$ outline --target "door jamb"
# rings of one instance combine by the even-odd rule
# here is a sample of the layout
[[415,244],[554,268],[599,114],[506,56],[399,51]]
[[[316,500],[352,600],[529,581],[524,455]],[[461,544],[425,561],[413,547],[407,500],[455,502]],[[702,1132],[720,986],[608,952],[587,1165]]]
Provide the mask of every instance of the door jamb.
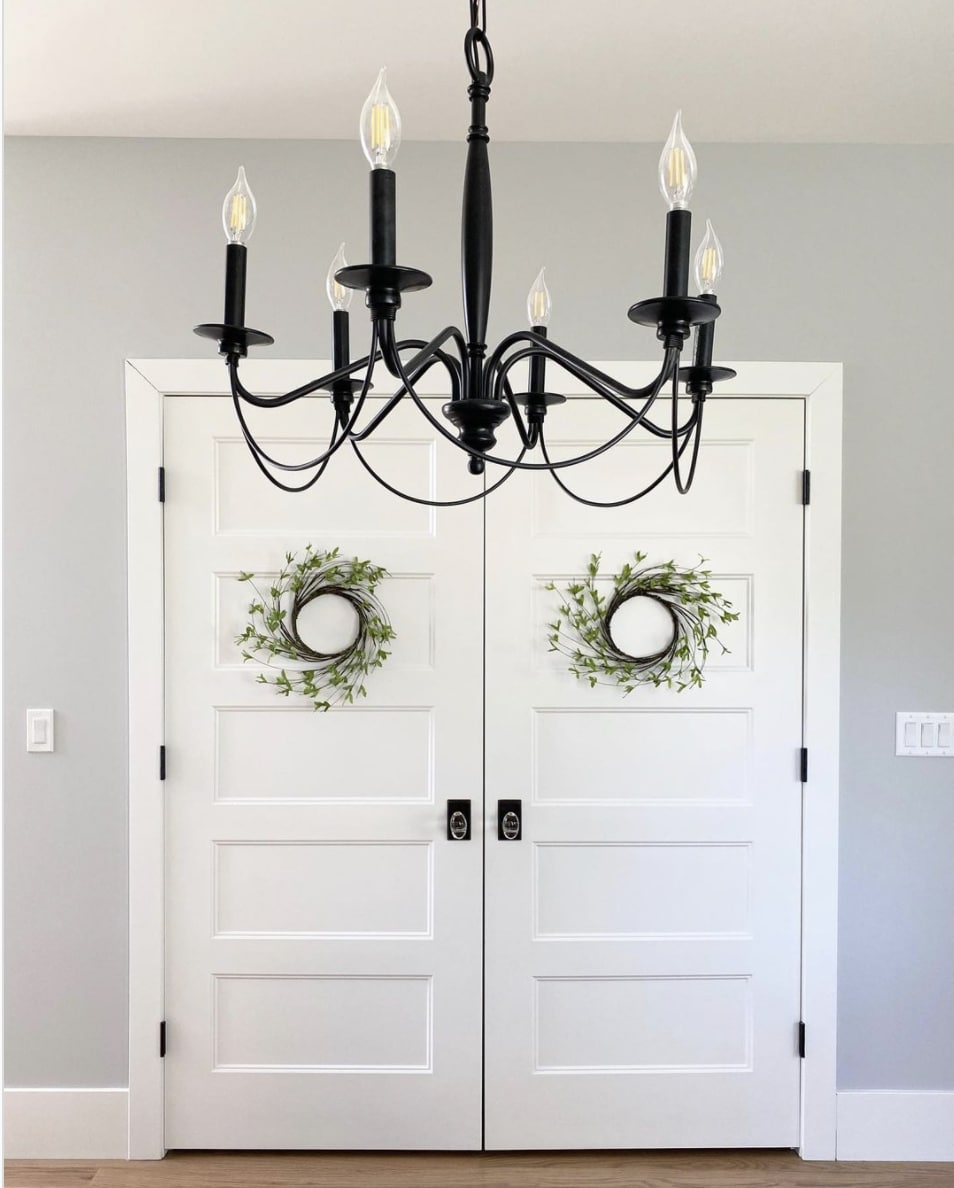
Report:
[[[805,408],[805,467],[812,471],[812,503],[806,517],[804,563],[804,624],[803,745],[811,750],[810,779],[803,785],[802,880],[802,1019],[807,1029],[807,1055],[802,1066],[799,1152],[804,1159],[835,1159],[840,618],[842,365],[829,363],[735,363],[739,376],[723,386],[718,396],[803,399]],[[157,1159],[163,1157],[163,1066],[159,1051],[159,1022],[164,1018],[163,791],[159,773],[159,747],[164,743],[163,520],[158,494],[158,469],[162,464],[162,411],[165,396],[229,396],[227,374],[219,361],[184,360],[127,360],[125,367],[127,494],[129,733],[129,1159]],[[242,368],[252,390],[275,394],[299,386],[331,366],[325,361],[249,361]],[[634,387],[648,381],[656,365],[604,362],[596,364]],[[423,394],[441,394],[439,378],[433,375],[418,386]]]

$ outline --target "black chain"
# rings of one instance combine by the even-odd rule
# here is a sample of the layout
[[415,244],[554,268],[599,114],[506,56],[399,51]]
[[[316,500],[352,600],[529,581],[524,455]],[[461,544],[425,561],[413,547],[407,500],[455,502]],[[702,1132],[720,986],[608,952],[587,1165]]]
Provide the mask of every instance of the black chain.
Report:
[[471,27],[485,34],[487,25],[486,16],[486,0],[471,0],[470,8],[471,10]]

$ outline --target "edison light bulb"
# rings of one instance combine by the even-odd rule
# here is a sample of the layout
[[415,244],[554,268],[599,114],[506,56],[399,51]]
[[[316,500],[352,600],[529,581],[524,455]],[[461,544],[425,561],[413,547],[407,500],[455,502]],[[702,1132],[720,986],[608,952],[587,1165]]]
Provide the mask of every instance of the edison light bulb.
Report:
[[360,122],[360,134],[363,150],[372,168],[391,168],[401,142],[401,121],[399,112],[387,88],[386,68],[382,68],[374,86],[362,110]]
[[663,149],[659,163],[659,182],[662,193],[668,204],[670,209],[685,209],[694,186],[697,174],[697,167],[694,152],[682,129],[682,114],[680,109],[676,115],[669,137]]
[[545,267],[540,270],[528,295],[527,302],[527,313],[531,328],[536,327],[546,327],[550,319],[552,308],[552,302],[545,280]]
[[335,277],[337,271],[347,266],[347,262],[344,253],[345,244],[342,242],[328,270],[326,281],[326,291],[333,310],[345,312],[349,309],[354,291],[340,284]]
[[244,166],[240,166],[236,181],[226,196],[223,206],[223,226],[229,243],[246,244],[254,229],[256,214],[256,203],[247,181]]
[[724,263],[724,257],[721,244],[714,231],[711,221],[707,219],[705,235],[695,255],[695,280],[700,294],[714,294],[721,275]]

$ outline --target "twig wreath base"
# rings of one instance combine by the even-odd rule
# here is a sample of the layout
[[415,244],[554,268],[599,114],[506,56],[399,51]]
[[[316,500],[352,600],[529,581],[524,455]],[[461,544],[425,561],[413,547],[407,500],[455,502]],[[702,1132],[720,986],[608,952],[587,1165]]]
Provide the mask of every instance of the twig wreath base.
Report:
[[[680,692],[703,684],[703,670],[711,647],[718,647],[724,655],[729,649],[719,640],[717,624],[728,624],[740,618],[730,602],[710,587],[711,570],[680,567],[672,561],[643,567],[647,555],[636,551],[633,564],[628,562],[612,578],[612,593],[606,598],[597,587],[601,554],[592,554],[584,578],[561,589],[552,581],[545,587],[563,597],[557,620],[548,624],[550,649],[570,658],[569,672],[592,687],[601,684],[621,688],[627,695],[639,685],[673,688]],[[612,635],[613,617],[626,602],[639,597],[650,599],[663,607],[672,623],[672,638],[665,647],[647,656],[634,656],[620,649]],[[700,567],[707,560],[700,556]]]
[[[380,668],[390,654],[386,646],[395,636],[385,609],[373,592],[388,572],[366,560],[340,558],[338,547],[328,551],[316,550],[309,543],[300,561],[291,552],[285,553],[285,565],[272,580],[267,596],[255,584],[255,574],[242,571],[237,580],[250,583],[257,597],[247,607],[251,620],[235,642],[242,650],[243,660],[279,670],[277,675],[259,674],[258,683],[272,684],[280,695],[288,696],[294,693],[310,699],[316,710],[326,711],[334,705],[354,703],[355,697],[366,697],[365,678],[375,669]],[[317,598],[332,594],[351,604],[357,616],[357,628],[351,643],[337,652],[316,651],[299,636],[298,623],[302,610]],[[282,667],[282,660],[290,661],[293,667]]]

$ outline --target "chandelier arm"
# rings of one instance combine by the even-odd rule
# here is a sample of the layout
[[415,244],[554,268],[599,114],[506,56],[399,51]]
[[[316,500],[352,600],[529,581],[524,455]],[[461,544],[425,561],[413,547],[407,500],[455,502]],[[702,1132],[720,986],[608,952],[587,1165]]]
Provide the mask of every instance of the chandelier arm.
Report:
[[342,445],[344,438],[336,439],[340,425],[338,415],[335,413],[329,447],[316,459],[297,464],[284,463],[270,456],[254,438],[241,409],[239,397],[233,391],[232,398],[237,418],[246,443],[257,460],[286,472],[298,472],[311,469],[316,466],[324,467],[333,455]]
[[378,333],[381,345],[382,359],[390,374],[401,380],[401,363],[395,335],[394,321],[382,318],[375,320],[375,327]]
[[[669,377],[669,367],[665,365],[654,383],[655,390],[646,395],[644,405],[637,411],[611,394],[589,383],[587,375],[573,366],[568,361],[557,358],[556,362],[567,371],[589,385],[592,391],[610,403],[625,415],[647,428],[657,436],[669,439],[671,431],[663,429],[646,419],[646,415],[657,397],[662,386]],[[508,357],[500,367],[497,382],[505,379],[512,366],[526,358],[535,356],[539,353],[530,348],[526,348]],[[674,353],[678,362],[678,350]]]
[[[699,414],[694,433],[685,437],[682,446],[677,453],[673,451],[673,469],[677,489],[680,494],[686,494],[691,489],[695,474],[701,439],[702,414],[700,405]],[[683,483],[680,467],[680,459],[685,448],[691,440],[693,444],[690,460],[690,466],[688,478]]]
[[[315,474],[302,484],[295,486],[283,483],[270,472],[262,458],[265,456],[247,428],[239,408],[239,397],[233,393],[233,400],[238,416],[240,426],[254,462],[272,485],[288,493],[298,493],[308,490],[321,478],[333,454],[348,438],[343,435],[337,439],[339,424],[337,412],[331,438],[331,447],[317,467]],[[268,460],[283,469],[292,469],[270,459]]]
[[[693,414],[691,419],[695,422],[695,428],[692,436],[693,444],[688,478],[683,482],[680,466],[682,450],[677,451],[675,443],[676,439],[676,427],[678,419],[678,373],[673,385],[672,405],[673,445],[672,462],[674,477],[677,489],[680,494],[686,494],[691,487],[695,474],[699,451],[704,407],[704,399],[694,402]],[[687,435],[683,446],[691,439]]]
[[[339,414],[336,409],[331,440],[328,449],[315,458],[299,464],[284,463],[268,455],[254,438],[242,412],[239,399],[240,394],[233,385],[232,393],[233,403],[244,438],[256,462],[269,479],[286,491],[306,490],[320,475],[331,456],[338,451],[350,435],[366,400],[373,371],[373,362],[368,368],[354,411],[346,425],[341,423]],[[322,469],[303,487],[289,487],[280,483],[265,469],[264,462],[285,472],[298,472],[318,466]],[[377,340],[376,329],[372,329],[371,358],[376,354]],[[336,440],[339,427],[342,431],[342,436]]]
[[[684,425],[672,428],[664,428],[649,419],[646,415],[667,380],[672,377],[675,391],[678,387],[680,347],[666,348],[662,369],[653,382],[643,388],[633,389],[626,388],[609,376],[561,348],[557,347],[563,357],[556,356],[556,361],[569,372],[586,383],[601,396],[617,408],[638,420],[641,425],[655,436],[669,440],[675,434],[680,437],[688,433],[695,423],[694,414],[689,417]],[[604,384],[609,384],[630,394],[630,399],[640,399],[648,397],[646,404],[637,412],[611,394]],[[520,358],[532,352],[525,350],[519,353]],[[596,384],[593,378],[598,378],[602,383]]]
[[[550,471],[552,478],[563,491],[576,501],[587,506],[605,509],[625,506],[633,503],[648,494],[661,484],[672,471],[674,467],[671,461],[655,480],[640,491],[633,495],[616,501],[602,502],[588,499],[578,494],[568,487],[559,475],[555,468]],[[540,446],[544,457],[549,459],[542,426],[540,436]],[[689,439],[685,438],[677,449],[680,457],[687,447]]]
[[[451,380],[452,399],[459,399],[461,392],[461,368],[457,360],[443,351],[435,347],[434,343],[455,334],[459,337],[459,332],[453,327],[449,327],[438,338],[427,343],[419,339],[408,339],[399,341],[394,345],[397,351],[414,348],[423,348],[405,369],[416,381],[439,362],[445,366]],[[388,400],[384,406],[361,431],[350,431],[348,436],[358,442],[366,440],[391,413],[407,392],[407,388],[403,383]],[[382,327],[389,323],[382,322]]]
[[[484,499],[490,494],[499,488],[516,471],[516,466],[511,467],[503,476],[477,494],[456,500],[443,501],[427,499],[406,494],[389,483],[373,469],[361,452],[354,440],[351,438],[351,444],[361,464],[374,479],[383,487],[391,493],[406,501],[426,506],[444,508],[464,505]],[[525,451],[521,451],[520,458],[522,458]]]
[[[436,419],[416,392],[411,381],[404,375],[402,379],[410,396],[424,417],[440,435],[444,437],[459,449],[470,455],[499,466],[532,471],[562,469],[596,458],[626,438],[641,422],[633,418],[616,434],[601,445],[586,453],[573,458],[551,463],[533,463],[522,461],[523,454],[517,459],[502,459],[468,446],[448,430]],[[657,378],[657,395],[666,379],[664,374]],[[679,350],[672,348],[677,355]]]
[[[460,364],[439,347],[452,337],[461,353],[461,360],[466,359],[466,347],[460,331],[455,326],[448,326],[430,342],[414,339],[396,341],[394,335],[394,321],[382,318],[377,323],[384,361],[391,374],[400,379],[405,373],[415,380],[424,372],[424,365],[429,359],[437,358],[444,362],[450,375],[452,387],[452,399],[459,399],[462,393],[462,363]],[[412,347],[422,348],[407,364],[400,363],[400,351]]]
[[[672,375],[673,385],[671,428],[667,430],[647,419],[644,423],[645,427],[657,437],[667,438],[674,443],[677,438],[682,437],[686,438],[696,424],[698,419],[701,423],[701,403],[694,399],[692,411],[683,425],[678,426],[678,389],[680,374],[680,370],[677,366]],[[674,459],[677,478],[677,488],[679,484],[679,476],[678,461],[674,453]],[[692,468],[694,474],[695,464],[694,460]],[[694,459],[698,445],[694,451]]]
[[[452,325],[429,343],[419,339],[406,339],[395,342],[397,352],[413,348],[420,348],[417,355],[408,363],[404,365],[404,370],[416,381],[437,361],[441,362],[447,370],[451,383],[451,399],[458,399],[462,396],[463,374],[463,363],[435,344],[445,341],[449,337],[453,337],[461,352],[461,361],[465,358],[465,347],[459,330]],[[407,391],[402,384],[401,392]]]
[[[350,440],[361,443],[367,439],[396,407],[407,393],[407,389],[403,384],[387,401],[383,407],[361,431],[349,433]],[[419,369],[415,379],[419,378],[437,364],[442,362],[446,366],[456,362],[441,352],[437,352],[435,356],[430,359]],[[452,384],[456,374],[448,367],[452,377]]]
[[[406,364],[405,368],[409,374],[413,373],[416,367],[433,355],[443,354],[439,349],[448,339],[452,339],[457,347],[461,362],[467,358],[466,344],[462,332],[455,325],[450,325],[428,342],[417,339],[407,339],[398,341],[395,345],[398,351],[414,347],[420,348],[419,353]],[[457,361],[453,360],[456,372],[460,375],[461,368]],[[449,361],[451,356],[445,356]]]
[[[406,377],[416,380],[431,366],[431,362],[442,361],[450,376],[451,399],[461,398],[461,369],[452,357],[435,345],[461,332],[451,325],[426,344],[418,339],[408,339],[398,342],[394,337],[394,323],[381,317],[376,324],[385,365],[394,378],[402,380],[402,385],[395,394],[399,396],[407,391]],[[424,346],[408,364],[403,364],[400,353],[404,349]]]
[[[657,378],[657,392],[648,396],[638,412],[624,405],[623,410],[633,419],[634,423],[639,424],[658,437],[668,440],[685,436],[696,423],[695,409],[684,426],[677,426],[672,430],[664,429],[648,419],[647,414],[657,398],[665,379],[665,367],[661,376]],[[501,366],[499,379],[509,387],[506,377],[510,367],[523,358],[534,353],[528,348],[509,357]],[[678,367],[673,370],[674,388],[678,386]],[[559,365],[564,366],[567,371],[572,369],[566,364],[561,362]],[[610,400],[618,408],[618,401]],[[530,447],[537,441],[535,436]]]
[[[531,358],[552,347],[557,348],[552,356],[557,363],[625,414],[635,419],[654,436],[668,440],[672,437],[672,430],[660,426],[645,416],[669,376],[678,377],[679,347],[666,348],[662,370],[653,382],[641,389],[629,389],[546,338],[540,351],[529,346],[509,356],[503,362],[497,361],[497,374],[494,385],[494,391],[513,365],[525,358]],[[646,404],[637,412],[623,402],[600,380],[616,388],[628,392],[630,399],[648,398]],[[680,437],[689,432],[695,422],[692,415],[684,425],[677,428],[676,433]],[[534,343],[541,343],[538,338],[522,334],[524,339]],[[512,335],[510,339],[516,339],[519,335]]]
[[510,406],[513,418],[516,425],[521,442],[525,450],[532,450],[536,443],[538,435],[532,429],[528,430],[519,405],[516,400],[511,384],[505,375],[501,377],[501,385],[503,389],[505,398]]
[[[590,386],[592,390],[626,414],[636,419],[653,435],[669,440],[673,431],[658,425],[645,416],[670,374],[677,381],[679,348],[666,348],[662,370],[654,381],[642,388],[631,389],[550,341],[520,332],[505,340],[511,342],[519,338],[532,343],[539,349],[528,347],[510,356],[502,362],[496,359],[497,375],[494,381],[494,391],[512,365],[526,358],[550,351],[553,359],[568,372]],[[627,393],[629,399],[649,398],[647,404],[637,412],[614,395],[611,388]],[[684,436],[695,424],[695,416],[690,416],[686,423],[674,430],[679,437]]]
[[335,381],[346,379],[363,368],[380,360],[381,356],[373,346],[371,353],[336,370],[329,374],[282,395],[271,397],[257,396],[244,387],[238,375],[239,356],[233,353],[228,356],[228,363],[233,392],[238,394],[245,402],[257,407],[281,407],[320,390],[328,388]]
[[[641,399],[658,390],[656,386],[660,379],[664,382],[669,377],[670,353],[674,351],[678,355],[679,347],[666,348],[660,375],[643,387],[630,388],[576,356],[550,339],[541,337],[531,331],[519,331],[509,335],[500,342],[487,362],[487,376],[495,378],[494,374],[499,367],[504,353],[519,342],[531,343],[536,349],[529,353],[548,355],[558,361],[574,367],[579,370],[572,372],[603,396],[607,391],[627,399]],[[488,380],[488,391],[492,390]]]

